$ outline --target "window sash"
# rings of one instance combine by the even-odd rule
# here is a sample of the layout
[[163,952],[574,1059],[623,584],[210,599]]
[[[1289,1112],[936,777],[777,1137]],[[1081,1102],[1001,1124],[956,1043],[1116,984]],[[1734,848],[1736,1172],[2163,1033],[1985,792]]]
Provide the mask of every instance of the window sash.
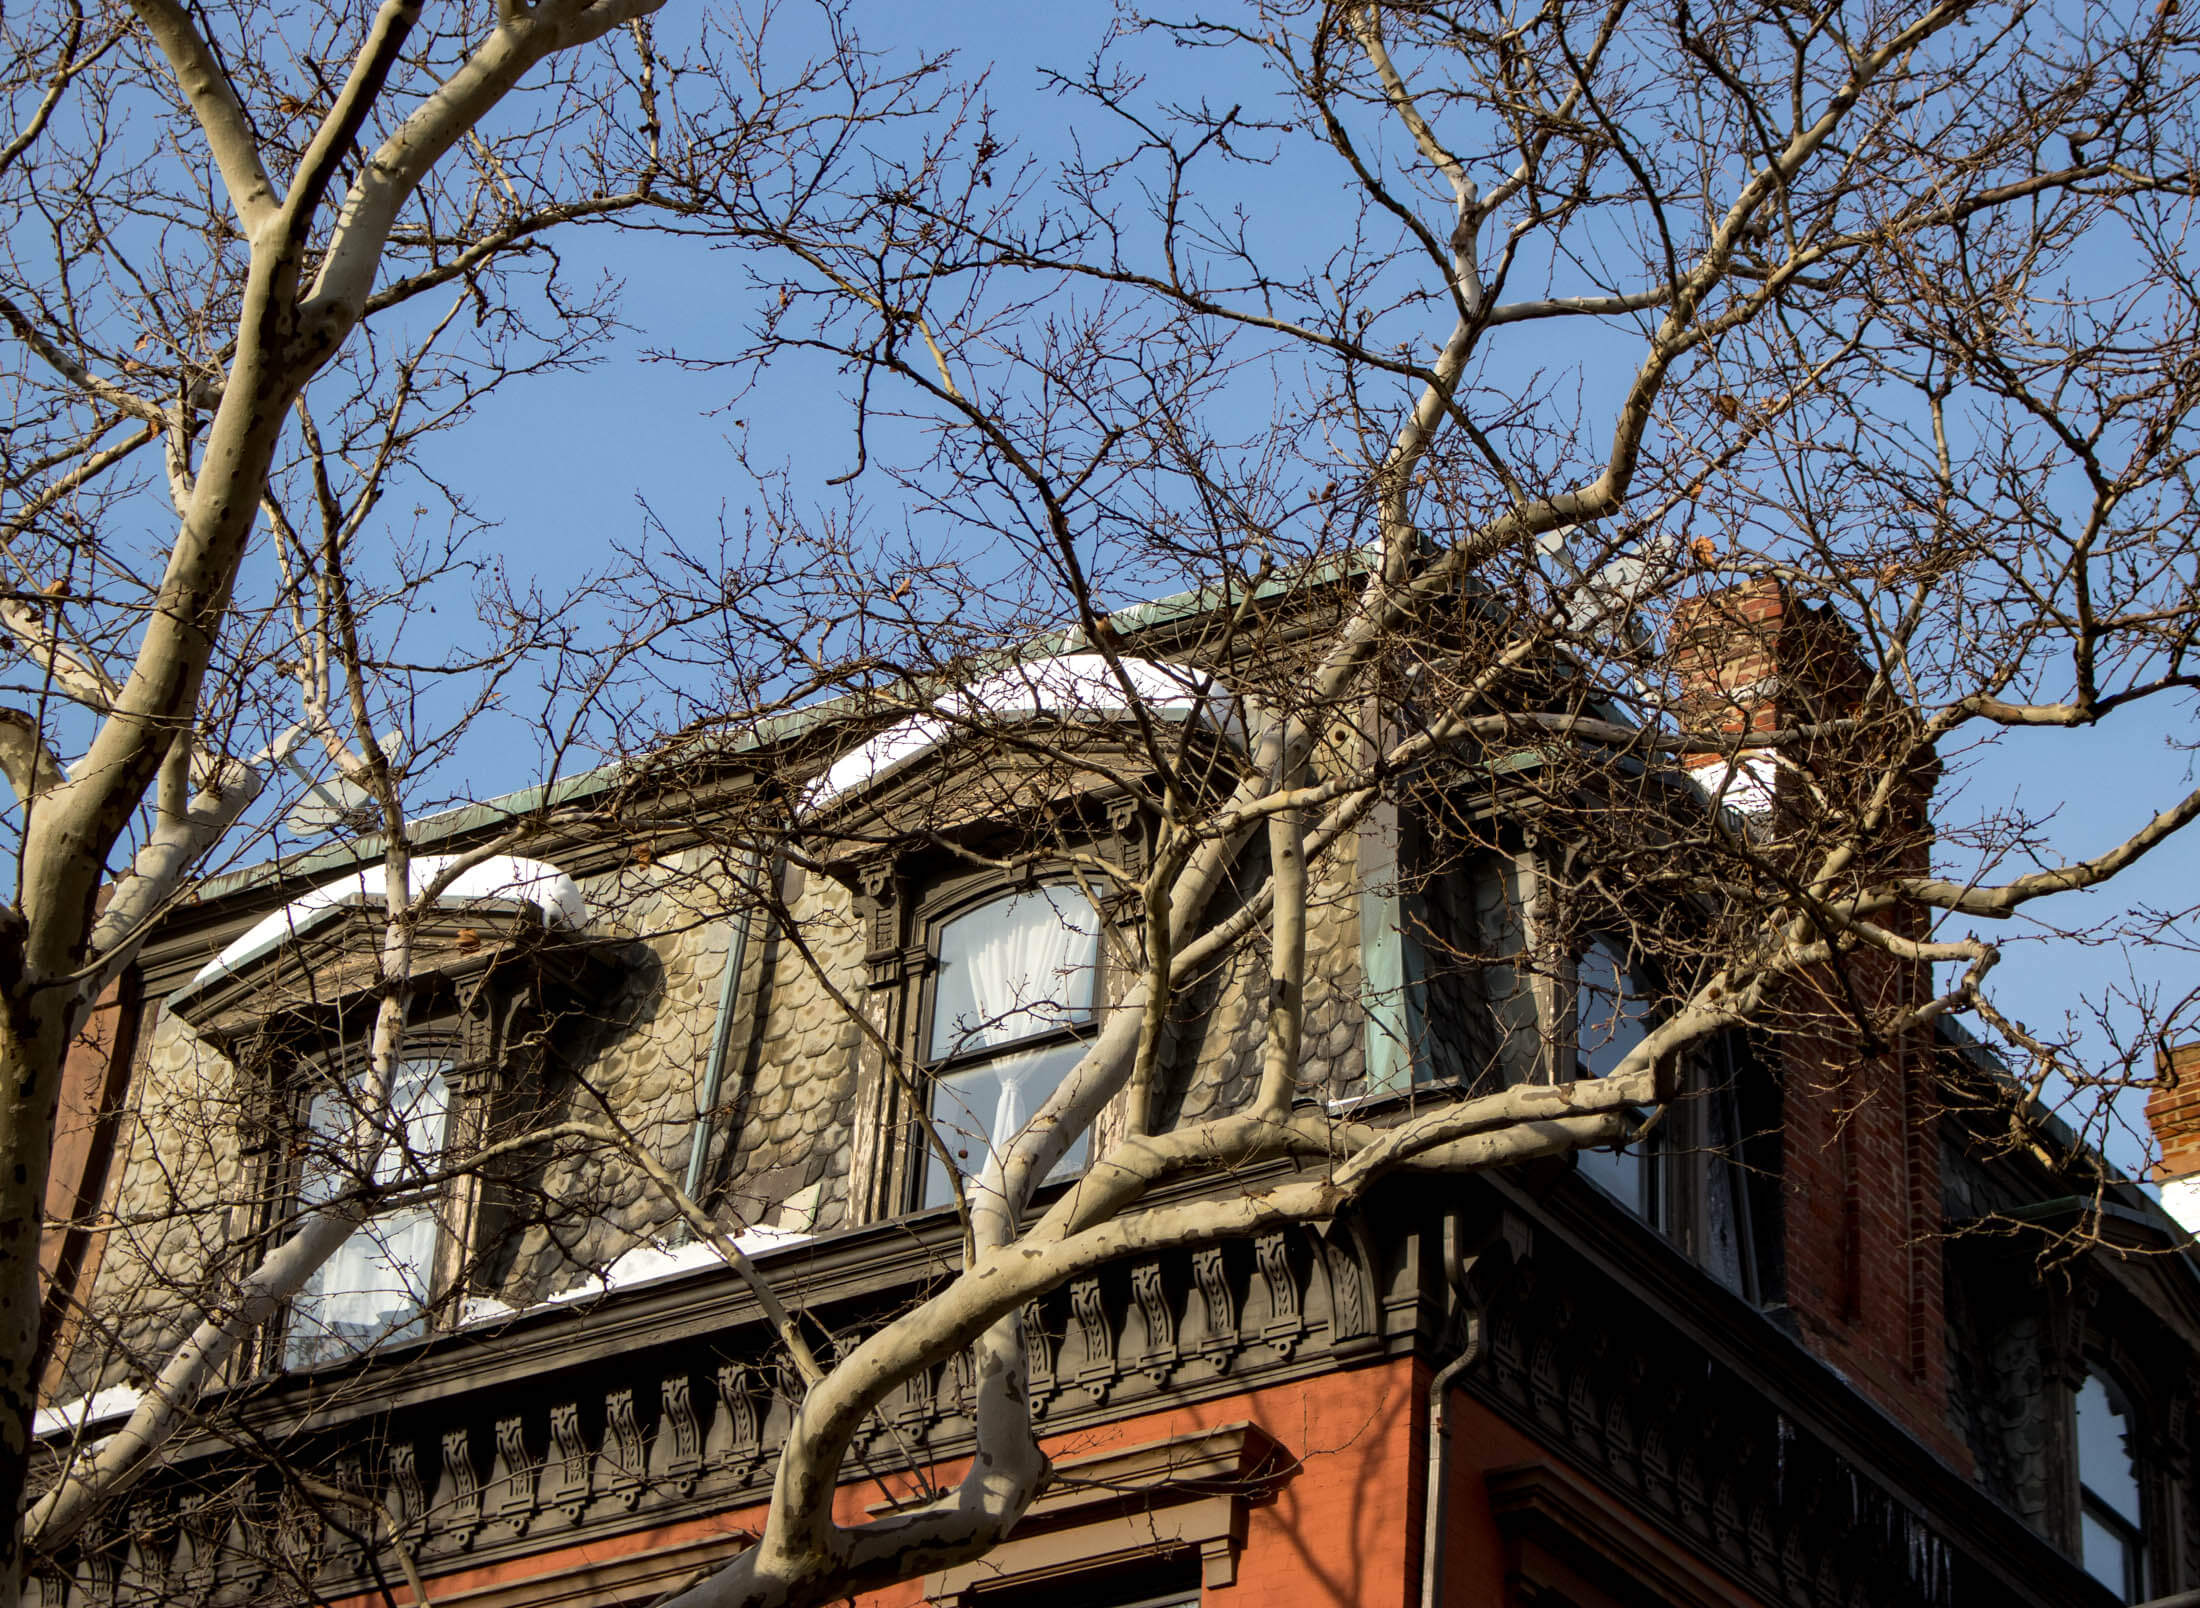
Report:
[[997,1051],[1042,1035],[1089,1025],[1093,1021],[1099,953],[1099,919],[1089,900],[1076,888],[1051,885],[997,897],[942,924],[937,939],[938,964],[931,990],[931,1018],[925,1040],[928,1060],[939,1063]]
[[[1576,960],[1573,1041],[1577,1077],[1607,1077],[1648,1035],[1648,1002],[1620,950],[1607,937],[1592,937]],[[1577,1166],[1582,1175],[1645,1222],[1663,1229],[1662,1172],[1654,1152],[1632,1145],[1622,1150],[1586,1149],[1577,1152]]]
[[2144,1540],[2138,1529],[2120,1518],[2091,1492],[2084,1490],[2081,1511],[2081,1563],[2086,1572],[2129,1602],[2137,1600],[2144,1591]]
[[[409,1204],[370,1214],[312,1275],[291,1302],[282,1342],[284,1366],[299,1369],[339,1361],[377,1346],[424,1336],[442,1230],[441,1213],[435,1204]],[[411,1056],[400,1063],[393,1079],[385,1140],[373,1168],[373,1182],[386,1186],[424,1175],[440,1161],[450,1129],[449,1059]],[[309,1149],[301,1164],[298,1194],[301,1209],[322,1205],[352,1188],[352,1178],[340,1163],[359,1115],[353,1082],[316,1090],[305,1112]]]
[[[929,1110],[934,1130],[950,1154],[944,1160],[927,1136],[919,1136],[919,1208],[945,1204],[954,1197],[949,1160],[964,1178],[976,1177],[1024,1127],[1083,1055],[1095,1017],[1100,953],[1100,917],[1080,888],[1051,884],[996,896],[940,924],[933,944],[937,958],[922,1035],[930,1075]],[[1089,1153],[1089,1135],[1080,1135],[1048,1175],[1048,1182],[1081,1172]]]
[[[1011,1052],[936,1074],[932,1081],[931,1114],[934,1130],[965,1178],[976,1176],[1011,1141],[1081,1059],[1090,1041],[1074,1039],[1053,1045]],[[947,1204],[954,1196],[946,1165],[928,1140],[924,1145],[925,1173],[920,1206]],[[1080,1134],[1047,1176],[1048,1183],[1082,1172],[1089,1156],[1090,1132]]]

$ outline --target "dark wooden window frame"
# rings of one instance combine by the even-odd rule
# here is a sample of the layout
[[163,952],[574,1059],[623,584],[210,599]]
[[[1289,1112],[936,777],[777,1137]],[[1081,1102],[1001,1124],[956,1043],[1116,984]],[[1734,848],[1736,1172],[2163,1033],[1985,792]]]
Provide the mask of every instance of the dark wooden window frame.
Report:
[[[246,1198],[260,1204],[232,1222],[232,1238],[268,1245],[297,1209],[311,1097],[319,1080],[338,1076],[370,1031],[382,996],[380,949],[386,924],[380,905],[338,907],[307,930],[203,984],[186,984],[166,1005],[238,1069],[240,1147],[249,1169]],[[522,901],[473,902],[424,910],[414,920],[412,993],[405,1058],[445,1058],[449,1105],[442,1159],[461,1159],[508,1116],[543,1098],[554,1024],[577,1005],[607,997],[618,968],[603,945],[549,925],[538,908]],[[429,1309],[433,1333],[472,1251],[492,1230],[501,1205],[495,1178],[473,1171],[445,1183]],[[272,1372],[281,1368],[288,1307],[239,1358],[239,1367]]]
[[[936,1060],[929,1054],[942,933],[950,923],[1004,897],[1048,887],[1080,887],[1067,865],[1038,863],[1017,877],[986,869],[957,872],[950,863],[926,869],[908,862],[879,862],[863,871],[869,984],[874,995],[883,994],[881,1021],[914,1087],[899,1088],[901,1080],[881,1075],[881,1087],[869,1092],[880,1119],[877,1126],[891,1136],[870,1159],[874,1178],[857,1182],[873,1202],[875,1215],[893,1217],[924,1209],[921,1198],[931,1148],[913,1106],[921,1096],[929,1117],[933,1076],[995,1059],[1002,1050],[975,1051]],[[1104,1020],[1113,983],[1109,942],[1103,933],[1094,981],[1094,1019],[1088,1025],[1053,1029],[1017,1043],[1017,1052],[1091,1040]],[[1111,890],[1089,887],[1102,923],[1117,930],[1136,917]],[[1115,854],[1136,856],[1125,848],[1124,835],[1136,829],[1135,816],[1126,809],[1108,811]]]

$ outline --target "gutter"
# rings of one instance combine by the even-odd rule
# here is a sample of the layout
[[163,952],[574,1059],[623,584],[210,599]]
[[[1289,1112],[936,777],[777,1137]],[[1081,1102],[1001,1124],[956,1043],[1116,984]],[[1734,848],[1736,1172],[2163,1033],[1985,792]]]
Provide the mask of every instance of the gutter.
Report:
[[1454,1381],[1481,1356],[1484,1342],[1482,1320],[1467,1295],[1465,1258],[1461,1255],[1461,1223],[1455,1214],[1444,1220],[1444,1272],[1456,1299],[1465,1337],[1462,1350],[1433,1375],[1428,1394],[1429,1447],[1426,1476],[1420,1608],[1440,1608],[1444,1602],[1445,1536],[1445,1497],[1448,1490],[1451,1438],[1450,1398]]
[[[741,978],[760,905],[753,902],[736,916],[731,924],[716,1018],[702,1087],[699,1092],[691,1147],[683,1188],[691,1201],[696,1199],[705,1166],[709,1135],[708,1115],[719,1105]],[[738,879],[746,884],[754,881],[763,869],[763,857],[754,850],[742,855]]]

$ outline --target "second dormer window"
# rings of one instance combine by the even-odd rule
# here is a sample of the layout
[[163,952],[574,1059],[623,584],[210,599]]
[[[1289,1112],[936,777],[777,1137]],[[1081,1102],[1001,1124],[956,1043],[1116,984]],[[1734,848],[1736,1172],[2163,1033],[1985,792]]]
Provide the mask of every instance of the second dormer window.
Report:
[[[925,1052],[931,1081],[930,1116],[934,1129],[961,1176],[974,1176],[1019,1132],[1082,1057],[1093,1025],[1100,942],[1098,913],[1079,889],[1056,885],[1002,895],[950,919],[939,927]],[[942,1205],[952,1198],[952,1178],[938,1152],[927,1142],[920,1205]],[[1051,1175],[1065,1176],[1083,1167],[1089,1140],[1081,1135]]]
[[[1650,1027],[1650,999],[1618,944],[1600,935],[1587,942],[1576,964],[1577,997],[1574,1018],[1574,1043],[1577,1077],[1603,1077],[1612,1074],[1645,1039]],[[1644,1220],[1661,1227],[1660,1195],[1655,1156],[1639,1145],[1620,1150],[1588,1150],[1578,1153],[1582,1173]]]

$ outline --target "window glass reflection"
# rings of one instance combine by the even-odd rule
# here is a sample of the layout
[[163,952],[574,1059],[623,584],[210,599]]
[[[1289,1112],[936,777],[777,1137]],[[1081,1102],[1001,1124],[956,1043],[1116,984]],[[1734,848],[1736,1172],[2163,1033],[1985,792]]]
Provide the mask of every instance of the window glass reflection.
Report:
[[2128,1413],[2120,1395],[2098,1375],[2086,1378],[2075,1396],[2075,1425],[2081,1496],[2081,1558],[2087,1571],[2129,1601],[2137,1601],[2144,1588],[2144,1522],[2138,1469],[2130,1447]]
[[[1575,1042],[1578,1077],[1609,1076],[1647,1036],[1649,1003],[1615,943],[1599,936],[1586,945],[1578,961]],[[1652,1158],[1635,1146],[1619,1151],[1600,1149],[1578,1151],[1577,1162],[1582,1175],[1645,1220],[1656,1222],[1656,1169]]]
[[[1099,918],[1090,901],[1076,888],[1052,886],[1004,895],[943,926],[926,1049],[935,1066],[930,1112],[945,1157],[927,1141],[921,1206],[944,1204],[953,1197],[948,1161],[965,1177],[976,1175],[1028,1122],[1080,1060],[1085,1044],[1076,1034],[1092,1023],[1099,954]],[[1050,1180],[1082,1169],[1089,1149],[1083,1134],[1049,1173]],[[1038,1046],[1030,1041],[1048,1038],[1062,1041]]]

